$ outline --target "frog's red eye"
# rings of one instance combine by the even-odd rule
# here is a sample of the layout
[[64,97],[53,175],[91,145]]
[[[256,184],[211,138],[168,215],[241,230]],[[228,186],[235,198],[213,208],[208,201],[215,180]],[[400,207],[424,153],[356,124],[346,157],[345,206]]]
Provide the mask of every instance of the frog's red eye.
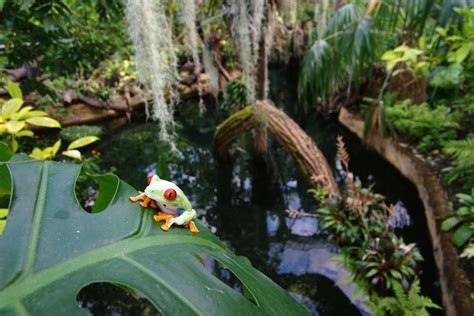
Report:
[[147,180],[148,185],[150,185],[150,184],[152,180],[153,176],[149,176]]
[[167,189],[164,194],[165,199],[170,200],[170,201],[175,199],[177,194],[176,195],[176,191],[173,189]]

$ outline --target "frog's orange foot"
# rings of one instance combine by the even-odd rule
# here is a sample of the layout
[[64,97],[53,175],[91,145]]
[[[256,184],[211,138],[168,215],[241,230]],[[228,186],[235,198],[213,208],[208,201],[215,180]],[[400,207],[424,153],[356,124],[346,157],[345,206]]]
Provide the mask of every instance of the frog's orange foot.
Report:
[[144,198],[146,199],[142,200],[144,201],[140,203],[140,207],[141,206],[145,208],[149,207],[149,205],[154,201],[151,198],[147,197]]
[[171,226],[168,222],[168,220],[166,223],[160,226],[162,230],[167,232],[167,230],[168,232]]
[[160,212],[156,215],[154,215],[154,219],[156,222],[163,221],[163,220],[168,222],[174,217],[171,215],[165,214]]
[[146,196],[143,193],[139,191],[140,194],[136,196],[130,196],[129,199],[133,202],[142,201],[144,200]]
[[190,232],[195,233],[199,233],[199,231],[195,224],[192,221],[190,222],[184,226],[188,229],[189,229]]

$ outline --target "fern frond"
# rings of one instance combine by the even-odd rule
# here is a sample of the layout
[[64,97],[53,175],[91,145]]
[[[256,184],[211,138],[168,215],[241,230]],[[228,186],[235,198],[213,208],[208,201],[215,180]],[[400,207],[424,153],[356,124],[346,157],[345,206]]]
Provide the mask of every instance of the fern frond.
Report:
[[350,157],[348,152],[345,146],[342,136],[338,135],[340,136],[337,136],[337,155],[343,165],[346,172],[349,172],[349,163]]
[[446,153],[451,155],[458,160],[465,160],[474,161],[473,156],[474,158],[474,137],[470,137],[463,140],[451,141],[447,143],[444,149]]

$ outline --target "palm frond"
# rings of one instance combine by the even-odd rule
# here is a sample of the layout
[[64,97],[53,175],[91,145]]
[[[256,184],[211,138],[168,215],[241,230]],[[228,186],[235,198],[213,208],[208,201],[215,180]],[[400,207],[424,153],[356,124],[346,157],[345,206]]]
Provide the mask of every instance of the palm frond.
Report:
[[344,6],[330,19],[324,32],[324,37],[314,44],[305,56],[299,81],[299,96],[305,105],[309,102],[313,102],[318,98],[325,99],[340,91],[344,85],[353,83],[357,88],[367,77],[378,58],[386,48],[388,42],[395,46],[404,30],[414,34],[421,31],[433,7],[434,0],[386,0],[384,1],[371,1],[364,14],[364,7],[353,3]]

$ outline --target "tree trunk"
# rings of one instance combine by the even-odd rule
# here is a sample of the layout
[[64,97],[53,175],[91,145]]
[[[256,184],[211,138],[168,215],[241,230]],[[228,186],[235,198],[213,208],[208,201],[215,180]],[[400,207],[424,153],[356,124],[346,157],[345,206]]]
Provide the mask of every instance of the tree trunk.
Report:
[[230,145],[246,131],[256,127],[262,126],[268,130],[293,158],[304,176],[308,184],[312,186],[316,186],[320,185],[326,188],[327,192],[332,195],[339,195],[340,193],[328,163],[325,158],[308,135],[302,130],[300,126],[283,112],[266,101],[257,101],[255,105],[249,106],[234,114],[221,124],[217,129],[214,140],[214,154],[218,160],[227,160],[233,156],[229,152]]

